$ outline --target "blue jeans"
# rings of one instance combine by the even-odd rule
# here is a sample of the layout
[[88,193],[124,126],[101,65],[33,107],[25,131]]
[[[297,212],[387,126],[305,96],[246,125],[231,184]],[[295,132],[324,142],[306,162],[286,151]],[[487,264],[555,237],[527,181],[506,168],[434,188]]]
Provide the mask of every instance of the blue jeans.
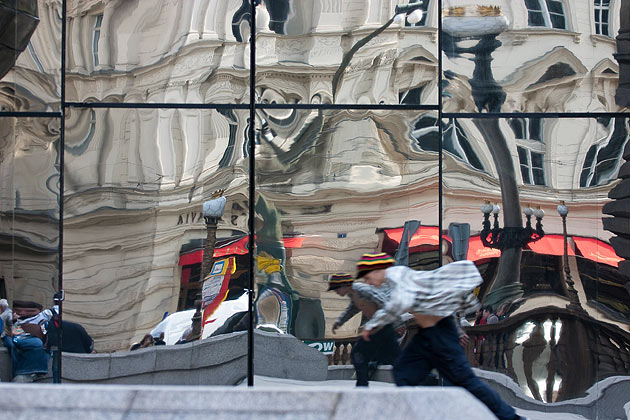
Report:
[[48,373],[48,363],[51,355],[44,349],[43,343],[38,337],[14,338],[6,336],[3,339],[4,346],[8,348],[12,363],[12,368],[13,376],[19,375],[44,374]]
[[352,350],[351,357],[356,373],[356,386],[368,386],[370,370],[373,366],[374,370],[379,364],[393,364],[399,356],[400,350],[396,332],[391,325],[387,325],[370,336],[370,341],[366,341],[360,338],[354,346]]
[[394,367],[394,376],[397,386],[419,386],[434,367],[448,383],[465,388],[482,402],[501,420],[512,420],[518,418],[514,408],[504,402],[496,392],[476,377],[459,342],[459,334],[452,317],[446,317],[432,327],[421,329],[406,347]]

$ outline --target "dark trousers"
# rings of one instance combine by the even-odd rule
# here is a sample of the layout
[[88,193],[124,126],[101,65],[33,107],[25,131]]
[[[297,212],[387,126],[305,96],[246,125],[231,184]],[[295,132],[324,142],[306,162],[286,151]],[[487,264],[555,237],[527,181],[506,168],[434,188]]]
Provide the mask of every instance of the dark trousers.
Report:
[[452,317],[446,317],[432,327],[420,329],[405,348],[394,366],[394,378],[398,386],[418,386],[435,367],[447,383],[465,388],[481,401],[501,420],[511,420],[518,418],[513,408],[504,402],[496,392],[476,377],[459,342],[459,335]]
[[387,325],[375,333],[370,336],[370,341],[366,341],[360,338],[352,349],[351,357],[356,372],[357,386],[368,386],[370,373],[370,369],[374,369],[381,364],[394,364],[400,354],[400,347],[398,341],[398,337],[394,329],[391,325]]

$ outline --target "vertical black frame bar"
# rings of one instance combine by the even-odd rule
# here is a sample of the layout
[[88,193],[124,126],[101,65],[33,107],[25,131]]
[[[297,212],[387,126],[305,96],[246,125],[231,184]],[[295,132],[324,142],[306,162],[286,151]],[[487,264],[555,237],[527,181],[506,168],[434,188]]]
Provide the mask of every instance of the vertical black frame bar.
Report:
[[255,288],[254,274],[255,226],[255,174],[255,113],[256,109],[255,96],[255,38],[256,32],[255,17],[258,0],[251,0],[250,7],[251,18],[250,29],[250,73],[249,96],[249,124],[248,128],[249,138],[249,216],[248,220],[249,240],[249,260],[248,281],[249,285],[248,302],[248,313],[249,317],[248,328],[247,373],[247,381],[248,387],[254,387],[254,318],[255,314],[253,309]]
[[438,116],[437,120],[439,137],[438,144],[439,153],[438,158],[438,224],[439,234],[438,265],[440,268],[443,264],[443,240],[442,236],[443,224],[443,136],[442,113],[443,74],[442,51],[442,22],[441,18],[442,4],[442,0],[437,0],[438,7],[437,14],[438,23],[437,21],[438,34],[437,38],[438,56],[438,99],[437,106]]
[[54,351],[53,356],[53,383],[61,383],[62,369],[63,327],[62,328],[63,311],[62,307],[64,294],[63,289],[63,228],[64,206],[64,174],[65,162],[64,158],[65,144],[65,112],[66,108],[65,97],[65,76],[66,60],[67,0],[62,0],[61,51],[61,65],[60,98],[61,104],[60,109],[61,113],[59,147],[59,180],[58,207],[59,211],[58,254],[58,273],[57,290],[53,298],[54,303],[58,305],[58,338],[57,347]]

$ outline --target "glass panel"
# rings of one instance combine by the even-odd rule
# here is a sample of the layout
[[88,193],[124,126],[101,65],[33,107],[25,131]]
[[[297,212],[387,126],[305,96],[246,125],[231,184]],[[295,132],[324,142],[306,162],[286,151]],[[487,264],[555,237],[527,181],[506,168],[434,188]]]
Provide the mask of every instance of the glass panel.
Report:
[[[437,121],[437,113],[419,113],[415,111],[291,110],[283,114],[276,110],[259,110],[257,136],[256,203],[257,235],[256,252],[257,328],[283,335],[288,334],[317,349],[327,357],[329,365],[339,365],[340,379],[351,379],[352,371],[350,353],[358,338],[363,316],[357,314],[346,319],[339,319],[350,303],[350,297],[327,289],[329,280],[334,273],[356,274],[356,263],[364,253],[385,252],[400,259],[400,263],[421,270],[433,269],[439,265],[438,172],[438,152],[433,150]],[[322,380],[327,378],[327,371],[318,362],[305,379]],[[294,354],[314,359],[304,347]],[[287,375],[277,367],[272,367],[273,376]],[[405,227],[410,234],[410,241],[402,240]],[[369,308],[363,312],[368,318],[371,313]],[[372,380],[383,381],[384,376]]]
[[[630,345],[627,334],[630,317],[630,248],[628,244],[628,227],[627,200],[629,196],[623,185],[628,182],[630,122],[627,118],[612,118],[604,130],[601,124],[602,120],[598,120],[597,127],[601,133],[598,137],[598,152],[594,164],[602,170],[595,169],[597,181],[582,190],[597,197],[598,206],[593,207],[594,219],[599,221],[596,247],[589,251],[584,241],[575,244],[583,256],[578,263],[579,274],[586,291],[588,309],[591,314],[595,309],[601,326],[597,337],[598,343],[606,357],[600,357],[597,374],[602,383],[608,378],[630,374],[627,364],[619,364],[619,360],[628,360]],[[598,405],[600,413],[606,406],[602,400]]]
[[566,29],[566,25],[564,15],[560,14],[558,14],[550,13],[550,18],[552,22],[552,27],[555,28],[562,29]]
[[233,104],[249,102],[249,32],[250,6],[246,0],[218,0],[164,1],[156,0],[98,3],[85,0],[76,0],[68,7],[67,28],[66,101],[73,102],[186,103],[191,104]]
[[[59,120],[46,118],[6,118],[0,118],[0,292],[14,313],[3,312],[2,321],[13,338],[6,336],[3,340],[4,344],[16,358],[12,368],[15,378],[11,378],[11,368],[3,369],[2,381],[18,380],[28,382],[50,379],[49,361],[50,357],[44,346],[44,335],[48,328],[48,321],[52,318],[53,296],[58,286],[59,214],[59,174],[58,170]],[[26,349],[19,344],[28,344]]]
[[[615,152],[609,152],[615,174],[595,186],[580,187],[581,172],[593,164],[586,162],[589,148],[611,143],[616,128],[619,136],[628,129],[628,119],[545,119],[544,166],[548,173],[546,186],[527,185],[514,176],[520,165],[512,127],[508,119],[479,119],[456,119],[487,169],[480,171],[445,150],[443,157],[443,226],[448,227],[449,241],[460,246],[459,253],[454,247],[452,255],[465,256],[476,263],[485,281],[477,291],[484,306],[490,305],[498,320],[482,312],[466,314],[466,322],[476,325],[464,328],[470,338],[466,350],[470,363],[484,371],[483,377],[495,385],[516,389],[511,405],[523,408],[522,415],[537,417],[528,410],[548,411],[546,404],[535,410],[524,403],[532,398],[544,403],[563,403],[556,413],[561,416],[580,415],[591,417],[601,416],[602,407],[623,417],[627,397],[614,401],[604,398],[605,393],[619,392],[630,374],[626,361],[630,355],[628,273],[623,273],[624,259],[610,246],[617,244],[621,255],[628,255],[626,240],[610,238],[615,235],[626,235],[627,208],[622,203],[628,194],[615,179],[617,175],[627,178],[623,150],[629,139],[616,142]],[[483,226],[484,214],[478,210],[486,201],[500,206],[497,219],[489,212],[487,230]],[[544,210],[543,226],[537,226],[537,208]],[[598,393],[595,404],[587,403],[581,398]],[[563,219],[558,207],[565,203],[569,211]],[[532,151],[532,163],[535,168],[540,164]],[[527,224],[528,214],[532,214],[530,232]]]
[[[583,112],[621,111],[614,98],[619,76],[619,65],[615,58],[616,45],[613,39],[617,34],[611,34],[611,39],[593,38],[593,42],[580,42],[591,36],[590,25],[567,27],[566,15],[573,14],[578,21],[593,21],[592,9],[577,7],[570,2],[549,2],[549,10],[539,11],[538,2],[532,0],[520,5],[516,2],[503,2],[490,12],[475,6],[445,7],[442,17],[444,86],[442,100],[444,112],[472,113],[477,112],[567,112]],[[610,16],[620,16],[619,1],[610,4]],[[552,26],[565,29],[543,30],[533,26]],[[591,78],[594,83],[582,83]]]
[[[139,109],[107,109],[69,108],[66,113],[64,259],[65,319],[82,324],[95,341],[94,347],[106,369],[92,379],[91,383],[207,384],[234,385],[247,377],[248,273],[248,205],[247,110]],[[79,373],[80,360],[63,371],[66,380],[83,380]],[[233,333],[223,340],[211,337]]]
[[[544,169],[540,168],[535,168],[535,166],[532,170],[533,178],[535,186],[536,185],[545,185],[545,182]],[[532,154],[532,158],[534,155],[536,154]]]
[[3,6],[0,10],[0,64],[0,95],[3,99],[0,103],[0,110],[11,111],[59,111],[61,92],[60,84],[61,64],[61,2],[39,2],[35,0],[25,0],[23,1],[3,2]]
[[541,11],[542,9],[540,4],[540,0],[525,0],[525,4],[528,10],[534,10]]
[[541,154],[532,152],[531,154],[532,158],[532,167],[535,168],[543,168],[543,156],[545,155]]
[[562,3],[561,1],[547,0],[547,6],[550,13],[551,14],[558,14],[563,15],[564,13]]
[[[412,2],[414,6],[396,6],[396,2],[380,0],[361,0],[351,4],[342,0],[312,1],[283,0],[263,2],[257,9],[256,63],[257,67],[257,102],[264,104],[325,103],[348,104],[411,104],[436,105],[438,88],[437,61],[437,1]],[[395,21],[391,20],[398,11],[401,17]]]

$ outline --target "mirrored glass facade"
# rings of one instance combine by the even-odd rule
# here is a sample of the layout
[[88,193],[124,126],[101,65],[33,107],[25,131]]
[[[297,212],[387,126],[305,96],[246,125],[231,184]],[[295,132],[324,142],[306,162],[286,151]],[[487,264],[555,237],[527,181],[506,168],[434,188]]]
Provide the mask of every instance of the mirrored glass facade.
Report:
[[[259,0],[134,0],[0,1],[0,188],[0,294],[23,319],[35,312],[45,319],[40,354],[44,369],[12,371],[6,352],[0,380],[83,383],[253,385],[354,379],[353,353],[370,309],[347,314],[350,299],[329,289],[333,274],[356,274],[356,264],[364,253],[386,252],[416,271],[432,270],[459,260],[473,260],[484,281],[474,292],[486,310],[459,314],[465,353],[476,374],[518,410],[578,418],[624,419],[630,402],[630,144],[630,12],[621,1],[518,0],[479,5],[457,0]],[[398,330],[401,346],[407,345],[419,329],[412,317]],[[371,381],[393,382],[389,367],[372,371]]]
[[61,20],[62,10],[60,2],[39,2],[35,0],[3,1],[0,34],[1,56],[0,75],[0,89],[2,96],[0,107],[3,111],[37,111],[44,112],[55,111],[59,112],[61,108],[62,83],[61,60],[62,45]]
[[244,2],[196,0],[186,2],[153,0],[143,1],[68,1],[66,15],[66,101],[71,102],[105,102],[191,104],[233,104],[249,102],[250,30],[250,6]]

